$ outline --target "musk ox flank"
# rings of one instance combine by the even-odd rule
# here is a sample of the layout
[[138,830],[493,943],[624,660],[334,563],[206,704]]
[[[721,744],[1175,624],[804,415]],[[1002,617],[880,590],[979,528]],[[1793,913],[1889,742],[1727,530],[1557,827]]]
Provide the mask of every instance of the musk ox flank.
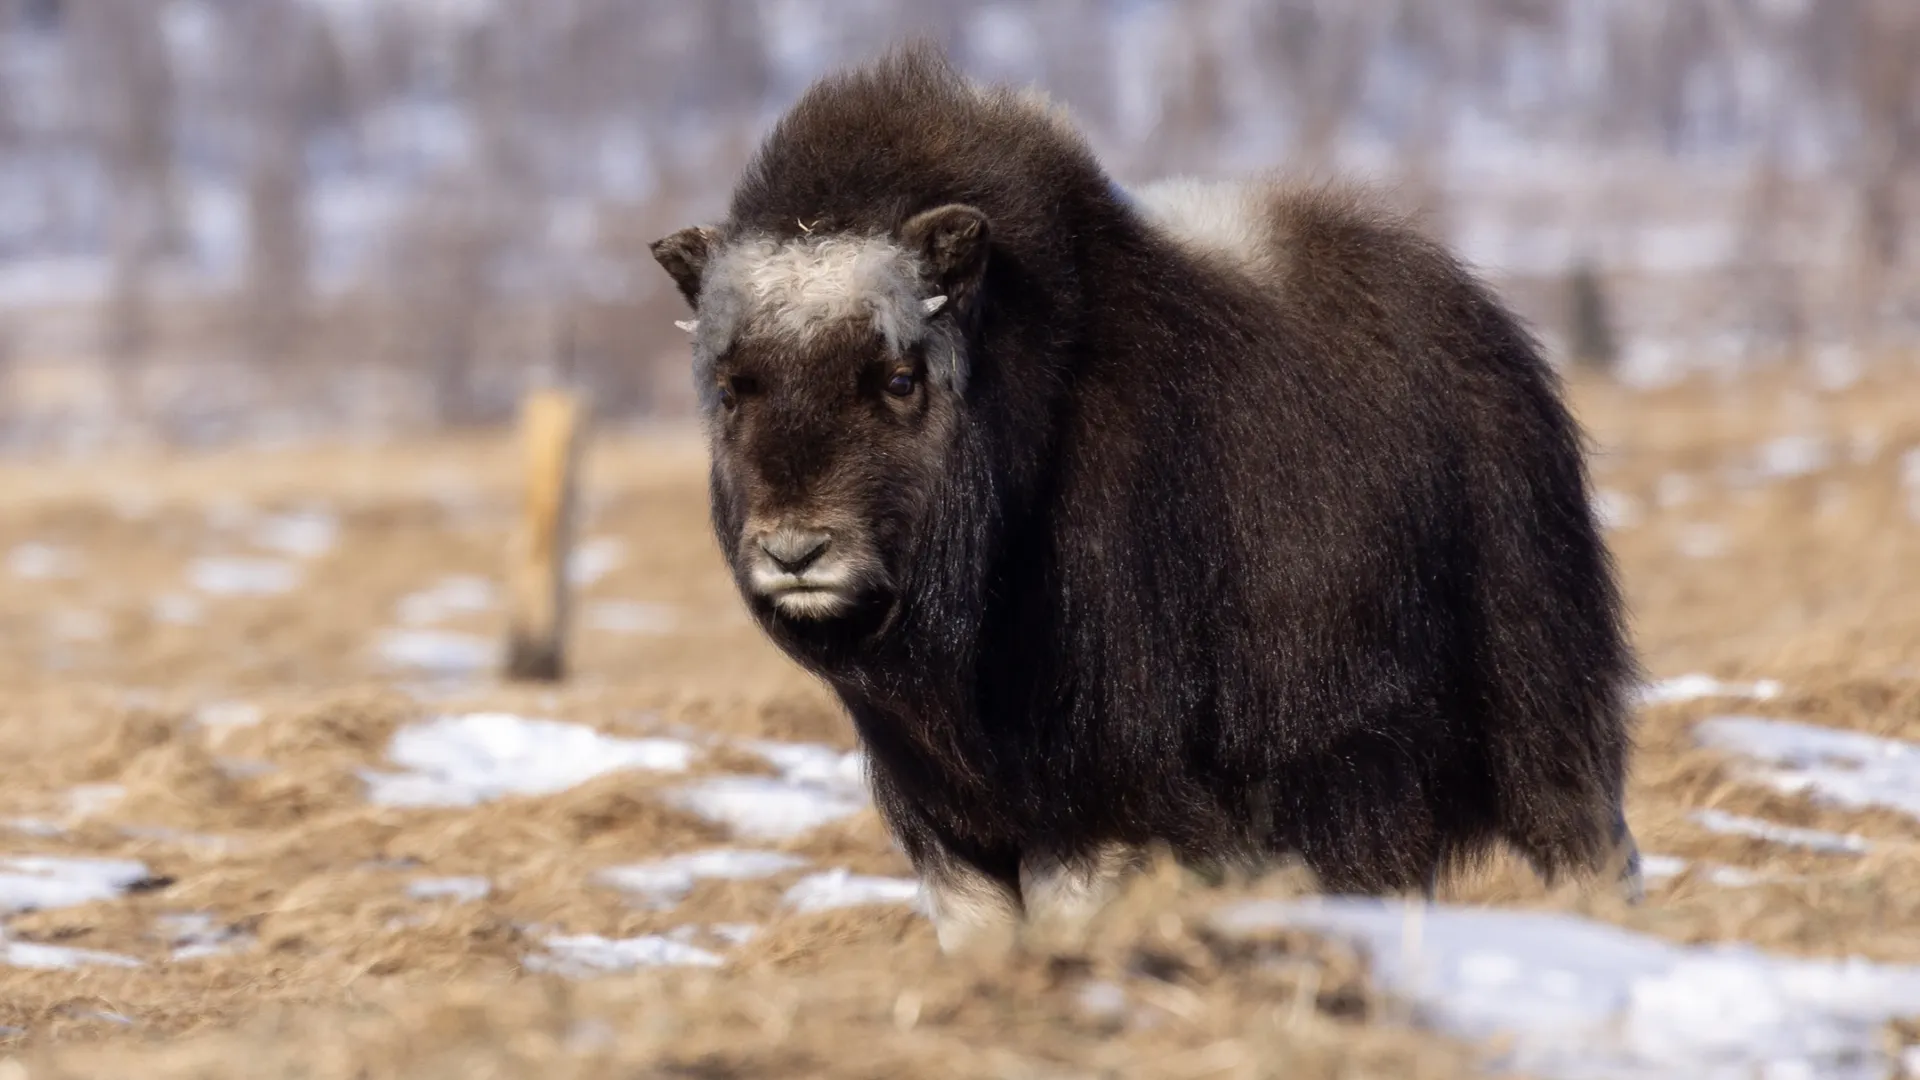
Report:
[[1189,864],[1220,869],[1296,854],[1334,891],[1422,889],[1504,840],[1549,878],[1615,866],[1637,892],[1637,858],[1621,812],[1633,667],[1612,566],[1592,514],[1578,433],[1552,371],[1516,320],[1443,250],[1349,196],[1266,184],[1171,181],[1128,193],[1113,182],[1063,115],[1033,94],[970,84],[935,51],[916,47],[816,83],[773,128],[735,188],[726,220],[659,239],[652,250],[690,304],[694,370],[711,445],[712,523],[743,597],[771,640],[838,692],[866,749],[876,806],[922,877],[942,948],[1009,935],[1025,920],[1078,920],[1097,908],[1148,845],[1164,845]]

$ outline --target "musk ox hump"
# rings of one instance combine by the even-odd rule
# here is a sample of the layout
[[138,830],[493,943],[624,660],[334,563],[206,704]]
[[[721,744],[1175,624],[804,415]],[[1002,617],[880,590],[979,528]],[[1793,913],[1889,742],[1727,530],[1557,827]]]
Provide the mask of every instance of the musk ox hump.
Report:
[[1259,181],[1209,180],[1182,177],[1154,182],[1132,192],[1132,204],[1187,251],[1202,258],[1225,259],[1238,268],[1264,278],[1277,274],[1280,249],[1276,224],[1280,190],[1273,184]]

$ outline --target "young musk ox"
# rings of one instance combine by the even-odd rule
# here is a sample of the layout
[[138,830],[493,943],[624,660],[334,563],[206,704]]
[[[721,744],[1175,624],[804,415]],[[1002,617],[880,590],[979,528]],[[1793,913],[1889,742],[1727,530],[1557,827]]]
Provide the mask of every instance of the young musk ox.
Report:
[[773,129],[734,190],[727,220],[665,236],[651,248],[691,306],[694,369],[711,443],[712,523],[747,604],[772,641],[835,689],[862,737],[878,808],[922,877],[942,948],[1009,935],[1023,919],[1077,921],[1099,906],[1147,844],[1165,844],[1187,863],[1215,868],[1298,854],[1332,891],[1422,889],[1505,840],[1547,878],[1617,862],[1624,888],[1638,894],[1637,857],[1622,814],[1632,662],[1610,559],[1591,512],[1578,431],[1536,346],[1492,295],[1439,247],[1347,196],[1254,183],[1169,182],[1129,193],[1115,185],[1062,114],[1032,94],[972,86],[933,51],[917,47],[814,85]]

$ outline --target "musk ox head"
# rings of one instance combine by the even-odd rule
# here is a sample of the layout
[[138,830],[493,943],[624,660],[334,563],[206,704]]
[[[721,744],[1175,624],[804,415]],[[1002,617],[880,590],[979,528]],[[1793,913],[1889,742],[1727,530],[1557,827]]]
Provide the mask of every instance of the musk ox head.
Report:
[[813,225],[787,237],[704,227],[687,228],[653,243],[652,252],[694,309],[695,319],[678,324],[692,335],[696,386],[711,445],[714,526],[742,593],[761,622],[789,641],[862,635],[884,624],[899,605],[903,567],[962,420],[968,377],[966,318],[974,307],[988,254],[988,222],[977,208],[950,204],[920,212],[889,231],[831,230]]

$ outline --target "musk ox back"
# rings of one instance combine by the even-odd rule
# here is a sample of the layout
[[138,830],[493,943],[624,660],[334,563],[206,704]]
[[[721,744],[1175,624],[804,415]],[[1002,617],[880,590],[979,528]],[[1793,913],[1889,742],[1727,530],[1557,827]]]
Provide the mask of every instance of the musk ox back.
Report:
[[1115,185],[1060,113],[1029,95],[968,84],[935,53],[917,48],[814,85],[771,132],[735,189],[727,219],[662,238],[653,250],[691,305],[694,370],[711,441],[713,525],[745,600],[772,640],[836,689],[867,748],[877,806],[923,878],[943,948],[1003,935],[1025,919],[1073,921],[1097,907],[1146,846],[1163,843],[1192,865],[1220,867],[1297,854],[1334,890],[1418,889],[1505,840],[1549,877],[1622,859],[1630,889],[1638,871],[1620,807],[1629,742],[1625,691],[1634,672],[1612,569],[1590,508],[1578,432],[1536,347],[1490,294],[1441,249],[1348,196],[1269,185],[1172,181],[1130,193]]

